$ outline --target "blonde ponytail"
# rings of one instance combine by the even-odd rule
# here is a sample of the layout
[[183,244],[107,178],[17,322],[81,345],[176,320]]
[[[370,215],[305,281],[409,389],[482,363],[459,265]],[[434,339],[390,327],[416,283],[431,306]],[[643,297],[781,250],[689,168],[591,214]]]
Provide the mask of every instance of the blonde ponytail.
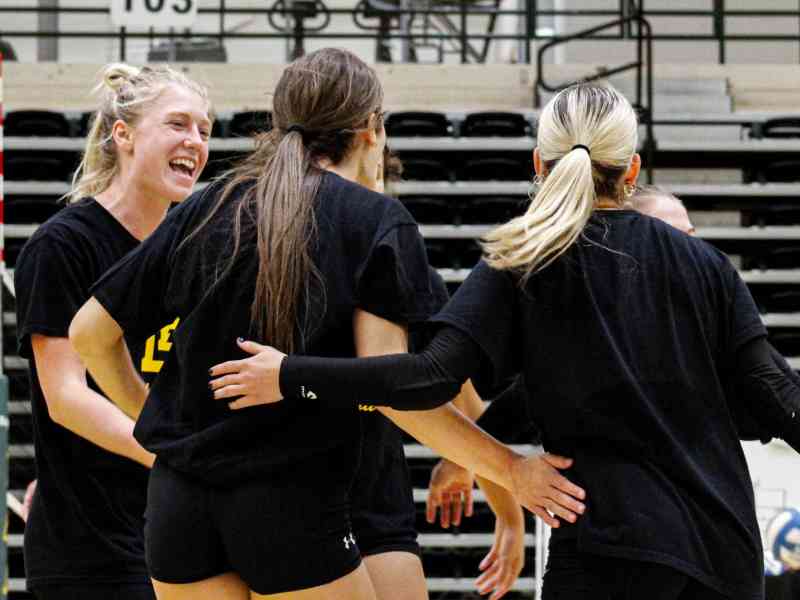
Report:
[[[167,85],[177,84],[193,91],[208,102],[207,89],[177,71],[165,66],[139,68],[122,63],[111,63],[102,69],[99,82],[92,92],[101,96],[99,106],[92,117],[81,162],[73,175],[71,191],[65,196],[70,203],[88,196],[93,196],[107,189],[118,172],[118,162],[116,149],[112,136],[113,124],[119,119],[133,128],[144,113],[146,107],[156,100]],[[209,117],[212,109],[209,102]]]
[[516,269],[523,272],[523,279],[548,266],[569,248],[580,236],[595,207],[598,195],[618,195],[621,177],[629,166],[637,146],[637,122],[635,113],[626,99],[612,88],[590,85],[577,85],[562,91],[549,102],[539,118],[538,149],[548,174],[525,214],[497,227],[485,236],[483,247],[487,263],[494,268],[504,270]]

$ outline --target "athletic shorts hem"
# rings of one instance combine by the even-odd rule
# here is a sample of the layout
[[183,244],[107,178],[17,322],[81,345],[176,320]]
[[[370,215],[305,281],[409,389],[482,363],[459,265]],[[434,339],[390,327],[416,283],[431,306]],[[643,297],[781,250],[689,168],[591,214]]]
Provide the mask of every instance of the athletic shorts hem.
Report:
[[421,548],[417,542],[397,542],[393,543],[378,544],[365,549],[363,544],[358,544],[363,557],[367,557],[390,552],[407,552],[421,558]]
[[223,570],[210,570],[197,575],[187,575],[173,576],[161,575],[152,570],[150,575],[153,580],[160,583],[175,585],[192,584],[225,574],[235,572],[230,569],[225,569]]
[[64,585],[74,586],[77,585],[91,585],[128,584],[150,584],[150,576],[146,573],[139,574],[99,577],[95,575],[91,576],[75,575],[77,576],[58,576],[26,577],[26,589],[31,590],[40,587]]
[[335,573],[328,572],[326,575],[315,578],[310,578],[290,584],[286,587],[277,588],[273,586],[261,588],[244,579],[251,591],[261,595],[266,595],[279,594],[299,591],[305,589],[317,587],[331,583],[354,572],[362,564],[362,558],[359,554],[355,559],[345,564],[341,565],[341,572]]

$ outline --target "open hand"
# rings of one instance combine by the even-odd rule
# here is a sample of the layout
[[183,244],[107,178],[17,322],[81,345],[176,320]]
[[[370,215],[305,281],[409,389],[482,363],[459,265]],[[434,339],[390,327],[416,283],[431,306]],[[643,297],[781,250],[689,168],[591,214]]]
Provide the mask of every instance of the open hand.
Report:
[[524,565],[524,517],[521,510],[518,506],[517,513],[511,520],[498,517],[496,520],[494,542],[489,552],[479,565],[482,574],[478,577],[475,583],[479,593],[483,595],[491,593],[490,600],[499,600],[509,591],[519,576]]
[[282,399],[279,383],[280,366],[285,355],[274,348],[238,338],[236,343],[242,350],[252,355],[248,358],[220,363],[210,369],[211,380],[209,385],[213,391],[215,399],[238,399],[228,404],[233,410],[247,407],[278,402]]
[[440,510],[440,524],[442,528],[449,528],[451,523],[456,526],[460,525],[462,515],[469,517],[473,515],[473,498],[474,476],[470,471],[448,460],[444,459],[438,462],[432,470],[426,507],[426,518],[429,523],[435,523],[437,510]]
[[586,496],[585,491],[571,482],[559,473],[558,469],[568,469],[572,464],[572,459],[546,453],[527,456],[519,456],[512,465],[511,474],[513,488],[511,491],[520,503],[552,527],[557,528],[560,524],[557,517],[572,523],[586,510],[582,501]]

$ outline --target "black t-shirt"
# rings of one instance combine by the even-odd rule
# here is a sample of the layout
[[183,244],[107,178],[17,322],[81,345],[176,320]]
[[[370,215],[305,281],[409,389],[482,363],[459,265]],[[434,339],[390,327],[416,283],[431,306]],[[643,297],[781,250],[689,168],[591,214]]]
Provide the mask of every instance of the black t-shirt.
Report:
[[[25,534],[25,564],[28,585],[91,581],[122,582],[148,582],[143,545],[143,521],[148,470],[135,462],[107,451],[51,421],[39,382],[39,372],[48,366],[37,364],[33,357],[30,338],[32,334],[65,338],[73,316],[90,296],[90,287],[109,267],[140,243],[109,212],[93,199],[88,198],[66,208],[39,227],[23,249],[15,269],[16,302],[20,355],[30,359],[34,444],[38,486]],[[170,341],[168,327],[144,341],[127,338],[133,357],[143,376],[154,375],[160,367],[159,347]],[[89,386],[99,392],[98,388],[87,374]]]
[[563,523],[553,538],[576,537],[581,551],[668,564],[737,599],[762,598],[762,551],[748,469],[724,393],[722,377],[742,344],[767,334],[749,292],[728,260],[714,248],[656,220],[631,211],[602,211],[592,217],[583,236],[558,260],[529,279],[522,289],[517,276],[479,264],[436,320],[455,326],[473,339],[484,352],[481,378],[485,386],[519,372],[525,380],[531,418],[541,427],[544,449],[575,459],[567,476],[587,490],[587,513],[574,525]]
[[768,575],[765,579],[765,600],[796,600],[800,599],[800,571],[795,570],[785,572],[780,575]]
[[[173,334],[172,355],[154,383],[134,433],[142,445],[175,468],[213,485],[235,483],[262,476],[275,469],[290,469],[297,460],[318,455],[319,477],[351,478],[358,458],[359,421],[357,408],[338,410],[320,402],[282,403],[231,411],[225,402],[214,400],[210,391],[208,371],[213,364],[246,356],[236,346],[237,335],[268,344],[251,326],[250,311],[258,266],[253,222],[243,219],[244,240],[236,262],[227,275],[214,284],[221,260],[230,257],[232,213],[242,197],[243,187],[223,205],[200,234],[181,244],[211,210],[220,188],[213,186],[195,194],[169,213],[164,222],[141,246],[108,272],[91,292],[127,333],[135,336],[151,330],[158,323],[180,320]],[[433,311],[425,249],[415,221],[399,202],[326,172],[323,176],[315,203],[317,229],[311,255],[325,285],[313,282],[308,302],[301,302],[301,320],[308,324],[304,352],[325,356],[355,356],[351,316],[358,307],[392,321],[410,324],[427,319]]]

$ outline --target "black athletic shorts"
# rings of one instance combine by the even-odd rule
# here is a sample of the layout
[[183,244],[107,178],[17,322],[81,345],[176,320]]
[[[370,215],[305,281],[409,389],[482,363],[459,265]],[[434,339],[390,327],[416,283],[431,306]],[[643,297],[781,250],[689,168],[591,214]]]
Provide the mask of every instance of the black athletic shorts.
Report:
[[36,600],[157,600],[151,583],[137,583],[91,584],[85,583],[83,584],[55,585],[46,585],[36,586],[32,591]]
[[352,498],[352,519],[353,527],[362,555],[367,556],[393,551],[404,551],[419,555],[420,551],[415,526],[415,509],[409,472],[404,453],[401,430],[379,412],[362,409],[362,427],[363,437],[361,462],[353,485]]
[[643,562],[577,552],[575,539],[551,543],[548,561],[543,583],[542,600],[727,600],[725,596],[701,584],[687,575],[667,566],[649,562]]
[[350,573],[361,564],[361,556],[350,526],[348,494],[350,481],[339,484],[297,475],[316,471],[296,464],[281,474],[271,474],[262,480],[233,487],[213,487],[197,482],[157,460],[150,474],[145,526],[145,550],[151,577],[160,582],[177,584],[195,582],[228,572],[236,572],[254,592],[261,594],[280,593],[323,585]]

